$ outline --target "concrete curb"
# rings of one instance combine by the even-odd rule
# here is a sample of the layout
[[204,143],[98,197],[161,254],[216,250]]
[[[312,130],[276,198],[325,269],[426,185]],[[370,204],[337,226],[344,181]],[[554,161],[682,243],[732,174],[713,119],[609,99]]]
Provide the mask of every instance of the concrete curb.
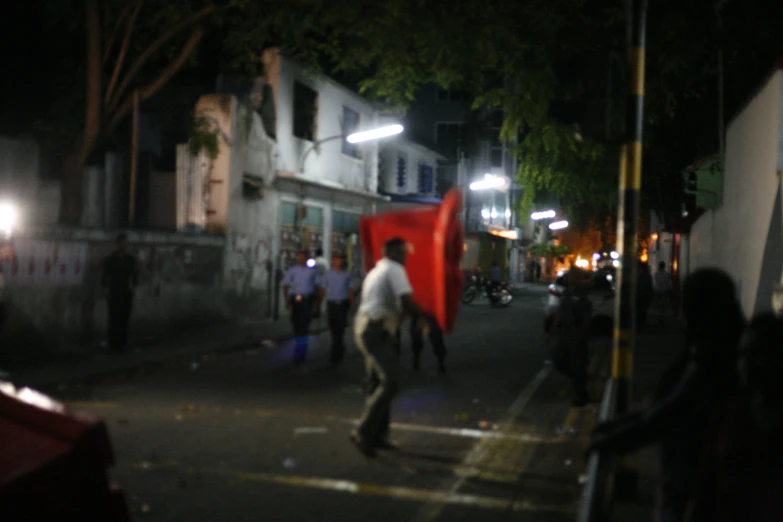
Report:
[[[56,373],[58,368],[54,367],[23,373],[17,375],[11,374],[9,380],[18,386],[24,386],[45,390],[50,390],[79,384],[88,383],[142,373],[169,364],[201,357],[208,354],[217,354],[224,355],[256,346],[256,342],[248,336],[240,340],[232,339],[183,350],[171,350],[166,352],[141,354],[132,353],[120,355],[113,362],[110,357],[106,359],[107,366],[101,367],[78,369],[65,368],[63,374],[57,375],[45,375]],[[259,335],[257,339],[267,339],[272,341],[276,344],[280,344],[293,338],[291,334],[269,336]],[[328,332],[328,328],[319,328],[311,331],[309,335],[319,335]],[[139,358],[119,359],[123,357],[128,357],[139,354]],[[44,375],[36,376],[36,373]]]

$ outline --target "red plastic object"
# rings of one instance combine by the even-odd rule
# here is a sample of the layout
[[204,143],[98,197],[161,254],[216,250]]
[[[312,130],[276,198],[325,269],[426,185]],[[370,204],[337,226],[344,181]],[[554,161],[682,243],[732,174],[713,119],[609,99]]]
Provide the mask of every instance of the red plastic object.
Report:
[[0,511],[2,520],[30,520],[129,521],[128,509],[123,494],[110,485],[106,471],[114,462],[106,426],[102,421],[85,415],[68,413],[59,405],[43,395],[28,389],[16,390],[8,383],[0,383]]
[[383,255],[383,245],[389,239],[399,237],[408,243],[408,255],[406,263],[406,271],[414,291],[413,297],[425,312],[435,317],[444,332],[452,331],[460,303],[463,281],[463,274],[459,267],[464,249],[464,232],[459,216],[462,206],[462,197],[458,190],[453,189],[446,194],[440,206],[389,212],[360,218],[361,243],[365,268],[368,272]]

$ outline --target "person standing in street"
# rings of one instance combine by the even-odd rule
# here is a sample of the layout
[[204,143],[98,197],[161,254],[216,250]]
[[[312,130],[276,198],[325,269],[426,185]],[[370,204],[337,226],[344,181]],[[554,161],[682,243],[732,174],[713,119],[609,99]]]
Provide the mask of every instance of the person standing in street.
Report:
[[424,347],[424,335],[427,333],[434,352],[438,360],[439,373],[443,375],[446,374],[445,359],[447,353],[444,341],[443,332],[437,323],[433,322],[428,333],[419,328],[417,315],[411,315],[410,333],[413,355],[413,368],[418,371],[420,368],[420,357]]
[[354,298],[354,291],[351,287],[351,274],[344,270],[343,258],[335,253],[332,258],[332,269],[324,274],[320,279],[319,284],[321,288],[321,299],[326,298],[328,323],[332,341],[330,359],[332,364],[339,364],[343,359],[345,351],[344,334],[347,325],[349,313],[353,306]]
[[106,290],[107,294],[109,322],[108,327],[108,336],[109,346],[112,350],[121,351],[127,347],[128,341],[128,325],[131,314],[133,297],[138,283],[138,276],[135,258],[127,253],[127,235],[119,234],[116,238],[116,250],[104,260],[102,278],[102,285]]
[[649,265],[647,262],[640,261],[638,265],[636,305],[637,324],[638,330],[644,330],[646,327],[649,308],[653,298],[653,280]]
[[390,407],[399,387],[399,357],[396,349],[398,329],[402,312],[418,316],[422,325],[432,321],[425,317],[418,305],[412,299],[412,289],[404,267],[406,259],[406,245],[403,239],[394,238],[387,241],[384,246],[385,255],[366,276],[362,287],[361,300],[354,329],[357,346],[364,357],[369,381],[378,380],[375,390],[368,398],[358,428],[351,433],[350,440],[363,455],[375,458],[377,449],[393,449],[394,445],[388,439]]
[[309,328],[315,308],[320,305],[317,294],[318,272],[313,268],[306,267],[307,255],[306,251],[301,251],[296,255],[297,263],[289,268],[286,272],[283,281],[283,290],[287,310],[290,311],[294,337],[294,365],[300,367],[305,362],[309,345]]

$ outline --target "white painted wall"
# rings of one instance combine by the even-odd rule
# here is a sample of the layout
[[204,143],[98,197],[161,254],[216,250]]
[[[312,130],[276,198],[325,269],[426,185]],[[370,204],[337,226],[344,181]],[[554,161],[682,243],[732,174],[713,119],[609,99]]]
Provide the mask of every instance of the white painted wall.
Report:
[[[780,177],[779,172],[783,163],[783,84],[781,80],[781,71],[777,71],[736,119],[727,127],[724,187],[724,200],[721,207],[702,216],[694,225],[691,232],[689,266],[690,271],[706,266],[717,266],[731,274],[738,286],[743,309],[748,316],[757,313],[756,300],[763,257],[767,244],[767,235],[770,227],[774,204],[779,191]],[[761,285],[772,284],[776,281],[761,281]]]
[[341,135],[343,131],[341,124],[344,105],[360,114],[360,131],[379,126],[379,119],[370,102],[325,76],[317,76],[304,70],[291,60],[281,58],[277,82],[277,114],[278,170],[294,173],[298,176],[328,184],[336,184],[347,189],[371,192],[377,192],[377,153],[378,141],[370,141],[360,145],[362,159],[356,159],[342,152],[342,139],[334,139],[321,144],[309,153],[302,168],[301,164],[305,153],[313,146],[313,142],[298,138],[293,135],[294,107],[294,85],[297,80],[318,92],[315,140],[322,140]]

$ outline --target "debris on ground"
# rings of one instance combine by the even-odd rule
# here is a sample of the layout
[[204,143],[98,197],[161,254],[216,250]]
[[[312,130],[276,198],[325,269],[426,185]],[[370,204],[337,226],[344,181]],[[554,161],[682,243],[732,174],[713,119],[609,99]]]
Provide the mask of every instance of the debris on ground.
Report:
[[175,420],[179,421],[183,419],[183,415],[182,415],[178,413],[174,415]]
[[485,420],[481,420],[478,424],[481,429],[487,429],[490,427],[490,423],[489,422]]
[[290,458],[286,458],[283,462],[283,466],[287,469],[291,469],[295,467],[296,463],[294,459],[289,457]]
[[585,474],[580,474],[578,478],[578,483],[581,485],[583,485],[587,483],[587,475]]
[[150,512],[150,506],[146,503],[141,506],[141,512],[145,514]]
[[473,400],[473,404],[479,404],[480,402],[480,400],[478,398],[474,398]]
[[190,369],[193,371],[194,371],[198,370],[199,366],[200,365],[196,362],[194,362],[190,365]]
[[181,406],[181,410],[182,412],[189,413],[197,412],[199,410],[198,409],[195,405],[189,404]]
[[459,413],[461,414],[456,414],[454,417],[455,420],[461,422],[468,422],[470,419],[470,415],[466,413]]
[[565,459],[564,464],[567,467],[571,466],[573,461],[571,460],[573,459]]
[[294,429],[294,435],[315,434],[324,434],[328,433],[328,429],[325,427],[298,427]]

